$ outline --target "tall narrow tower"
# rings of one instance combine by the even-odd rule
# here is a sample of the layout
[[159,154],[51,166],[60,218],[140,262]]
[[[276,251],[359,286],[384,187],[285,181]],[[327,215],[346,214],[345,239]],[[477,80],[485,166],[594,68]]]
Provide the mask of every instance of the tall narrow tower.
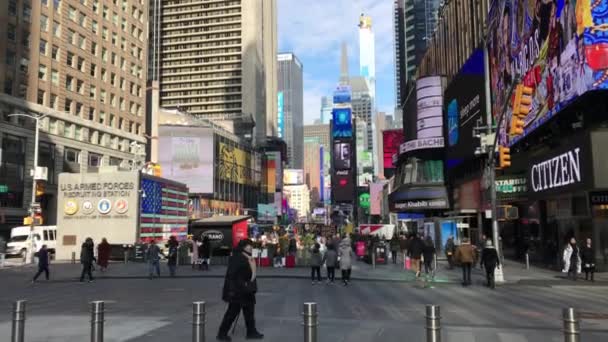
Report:
[[340,83],[346,85],[344,84],[348,84],[349,80],[348,54],[346,41],[342,43],[341,52],[341,64]]
[[376,80],[375,73],[375,51],[374,34],[372,30],[372,21],[371,17],[361,13],[359,20],[360,57],[360,76],[364,77],[368,83],[368,85],[372,99],[375,99],[375,84]]

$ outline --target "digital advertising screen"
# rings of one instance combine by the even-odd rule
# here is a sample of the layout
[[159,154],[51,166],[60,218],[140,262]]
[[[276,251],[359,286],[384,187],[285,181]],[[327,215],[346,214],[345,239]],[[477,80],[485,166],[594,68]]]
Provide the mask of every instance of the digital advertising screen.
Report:
[[438,76],[419,78],[416,83],[417,99],[417,139],[439,137],[443,137],[443,96],[442,77]]
[[398,154],[400,145],[404,142],[404,134],[402,129],[397,129],[395,130],[385,130],[382,132],[383,136],[383,151],[384,169],[394,169],[395,167],[392,157],[394,154]]
[[346,142],[334,141],[334,169],[338,170],[349,169],[351,168],[352,152],[351,147],[351,142]]
[[603,27],[608,20],[607,5],[605,1],[543,0],[495,0],[491,3],[489,18],[491,36],[488,43],[493,115],[495,119],[500,118],[503,106],[511,100],[509,92],[514,81],[521,78],[524,85],[533,89],[531,110],[524,120],[525,126],[523,135],[511,138],[508,135],[512,109],[508,108],[499,131],[499,140],[501,144],[510,145],[518,141],[543,124],[578,97],[591,90],[600,89],[608,89],[608,35]]
[[334,172],[334,178],[332,183],[333,193],[333,198],[334,202],[353,202],[355,199],[355,189],[354,178],[351,170],[338,170]]
[[278,131],[277,134],[279,138],[283,138],[284,132],[284,93],[282,92],[278,92],[277,97],[277,127]]
[[350,86],[349,86],[343,85],[345,86],[338,86],[334,92],[333,97],[333,103],[336,104],[344,104],[351,103],[351,98],[352,90]]
[[332,136],[335,138],[350,138],[353,136],[352,117],[352,112],[351,108],[334,108],[332,112],[332,118],[333,122],[332,129]]

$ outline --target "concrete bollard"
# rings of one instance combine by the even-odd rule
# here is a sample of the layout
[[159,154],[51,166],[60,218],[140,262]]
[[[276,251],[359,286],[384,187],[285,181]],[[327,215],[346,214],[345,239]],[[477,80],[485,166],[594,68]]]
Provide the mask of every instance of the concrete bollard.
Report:
[[303,314],[304,336],[304,342],[317,342],[317,328],[318,324],[317,307],[317,303],[312,302],[310,303],[303,303],[303,311],[302,316]]
[[13,303],[13,309],[12,325],[11,342],[24,342],[25,323],[26,317],[26,300],[19,300]]
[[102,301],[95,301],[91,303],[91,342],[103,342],[104,338],[104,333],[105,311],[105,303]]
[[437,305],[426,305],[426,342],[441,342],[441,326],[440,307]]
[[530,266],[529,258],[529,254],[527,252],[525,255],[526,270],[529,270]]
[[376,261],[375,246],[372,251],[372,264],[374,270],[376,267]]
[[200,301],[198,302],[193,302],[193,320],[192,325],[193,323],[192,334],[192,342],[206,342],[205,333],[206,314],[205,305],[205,301]]
[[71,263],[74,264],[76,263],[76,252],[72,252],[71,257]]
[[128,248],[127,250],[126,248],[124,251],[124,264],[128,264],[129,252]]
[[580,323],[579,319],[578,314],[573,308],[565,308],[562,313],[563,315],[563,320],[564,342],[580,342]]

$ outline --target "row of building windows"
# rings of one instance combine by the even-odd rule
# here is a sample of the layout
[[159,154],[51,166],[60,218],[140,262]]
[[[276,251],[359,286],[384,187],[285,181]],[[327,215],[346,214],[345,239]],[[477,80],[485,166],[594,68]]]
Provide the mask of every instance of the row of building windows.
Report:
[[[163,31],[168,31],[172,29],[178,29],[186,27],[197,26],[197,25],[204,26],[208,26],[215,25],[223,23],[229,23],[233,24],[235,23],[239,23],[241,19],[240,13],[235,13],[236,15],[229,16],[216,18],[202,19],[176,22],[172,23],[163,23],[162,26]],[[163,22],[165,22],[165,18],[164,17]],[[168,17],[166,20],[170,20]]]
[[211,71],[218,71],[229,70],[240,69],[242,63],[238,62],[234,63],[221,64],[206,66],[195,67],[173,68],[169,67],[163,69],[161,75],[164,76],[173,76],[173,74],[182,74],[184,73],[189,74],[198,72]]
[[[181,52],[178,54],[173,53],[169,52],[163,53],[163,61],[182,60],[191,60],[196,58],[207,57],[212,57],[226,55],[231,55],[233,54],[240,55],[241,51],[240,47],[236,47],[232,48],[224,48],[210,49],[211,51],[216,50],[221,50],[220,52],[210,53],[206,53],[202,54],[200,50],[189,51],[185,52]],[[176,56],[171,57],[174,54]]]
[[212,34],[216,32],[223,33],[223,31],[236,30],[241,30],[241,23],[234,23],[236,24],[210,27],[187,27],[183,29],[179,30],[172,30],[168,32],[163,33],[163,39],[170,38],[180,36],[188,36],[197,35],[197,36],[202,34],[207,35]]
[[177,67],[181,65],[194,65],[207,64],[224,63],[232,61],[237,62],[241,62],[240,55],[235,55],[231,56],[213,57],[208,58],[204,58],[188,59],[177,61],[170,61],[162,63],[162,67],[166,68],[171,67]]
[[240,81],[241,77],[241,70],[239,67],[238,69],[226,72],[220,72],[198,75],[196,79],[191,75],[178,75],[166,77],[163,78],[163,86],[166,84],[170,84],[170,82],[176,82],[187,81],[194,82],[210,80],[222,78],[228,78],[238,80]]
[[228,45],[231,48],[240,48],[241,39],[234,39],[236,40],[227,41],[225,40],[209,42],[202,42],[183,44],[163,45],[161,53],[164,55],[166,54],[175,53],[181,54],[185,50],[193,50],[197,51],[204,50],[213,51],[217,50],[222,52],[217,53],[226,53],[222,51],[228,51]]

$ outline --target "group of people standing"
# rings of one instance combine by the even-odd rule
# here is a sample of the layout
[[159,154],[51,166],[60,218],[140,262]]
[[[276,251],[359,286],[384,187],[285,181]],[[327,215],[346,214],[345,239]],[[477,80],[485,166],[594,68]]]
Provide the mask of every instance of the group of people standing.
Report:
[[192,267],[193,269],[197,268],[203,271],[208,271],[209,269],[211,258],[211,244],[209,239],[206,235],[201,242],[198,238],[193,238],[191,247],[192,257]]
[[595,264],[596,260],[592,245],[592,241],[589,237],[582,248],[579,248],[577,244],[576,240],[573,236],[565,248],[564,248],[562,261],[564,266],[562,272],[567,273],[567,277],[575,281],[578,279],[578,274],[580,274],[582,269],[585,273],[585,279],[594,282],[594,275],[596,267]]
[[354,257],[352,246],[352,241],[347,234],[341,241],[337,236],[327,243],[326,250],[321,250],[321,245],[318,241],[312,248],[310,261],[311,269],[311,274],[312,286],[322,282],[321,273],[321,267],[325,264],[327,272],[327,284],[333,284],[335,280],[335,271],[338,267],[342,273],[342,281],[344,286],[347,286],[350,282],[352,270],[352,261]]

